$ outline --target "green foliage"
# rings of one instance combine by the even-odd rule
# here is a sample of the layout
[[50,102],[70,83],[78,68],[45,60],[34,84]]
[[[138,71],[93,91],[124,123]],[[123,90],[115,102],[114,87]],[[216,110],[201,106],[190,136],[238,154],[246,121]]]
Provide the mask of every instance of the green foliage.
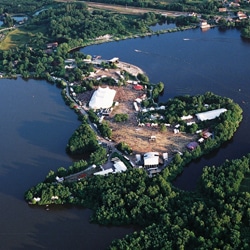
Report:
[[99,146],[97,141],[96,136],[92,129],[88,124],[84,122],[84,123],[80,125],[80,126],[73,134],[69,140],[67,147],[67,152],[71,154],[82,154],[88,152],[92,152],[96,150]]
[[117,149],[122,152],[127,154],[131,154],[132,152],[132,150],[129,145],[124,142],[120,142],[117,146]]
[[143,83],[145,84],[149,83],[149,78],[144,74],[140,74],[140,72],[137,76],[138,80],[139,80]]
[[128,114],[116,114],[114,118],[115,122],[124,122],[128,120]]
[[112,134],[112,131],[109,126],[107,122],[105,121],[102,122],[102,123],[98,125],[98,128],[102,136],[106,138],[111,138]]

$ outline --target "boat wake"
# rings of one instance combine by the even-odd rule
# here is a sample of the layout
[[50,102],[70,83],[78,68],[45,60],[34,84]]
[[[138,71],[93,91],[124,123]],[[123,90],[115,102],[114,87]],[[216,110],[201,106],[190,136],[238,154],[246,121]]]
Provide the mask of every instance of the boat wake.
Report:
[[188,38],[183,38],[184,42],[185,41],[191,40]]

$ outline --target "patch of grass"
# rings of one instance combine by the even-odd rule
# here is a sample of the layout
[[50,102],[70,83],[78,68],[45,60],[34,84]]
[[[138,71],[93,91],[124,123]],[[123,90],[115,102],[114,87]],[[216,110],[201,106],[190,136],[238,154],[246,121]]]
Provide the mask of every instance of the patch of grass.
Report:
[[245,175],[245,177],[240,186],[240,189],[238,189],[242,192],[250,192],[250,174],[246,174],[248,175]]
[[30,36],[29,32],[22,30],[17,28],[9,32],[4,39],[0,44],[0,49],[3,50],[8,50],[15,47],[23,45],[29,42]]

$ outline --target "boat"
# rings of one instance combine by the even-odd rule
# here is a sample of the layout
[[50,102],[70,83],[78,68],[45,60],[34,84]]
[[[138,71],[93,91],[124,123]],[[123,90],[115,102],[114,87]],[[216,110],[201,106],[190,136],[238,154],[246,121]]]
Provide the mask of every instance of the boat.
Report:
[[141,50],[134,49],[136,50],[133,51],[137,52],[141,52]]

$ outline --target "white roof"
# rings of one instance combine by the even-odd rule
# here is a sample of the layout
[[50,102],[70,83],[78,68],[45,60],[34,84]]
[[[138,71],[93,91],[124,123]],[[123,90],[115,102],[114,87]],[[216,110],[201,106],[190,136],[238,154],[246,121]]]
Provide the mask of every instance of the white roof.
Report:
[[114,171],[112,170],[114,169],[110,168],[102,171],[96,172],[95,171],[94,175],[105,175]]
[[149,153],[145,153],[144,156],[144,165],[158,165],[159,163],[159,153],[157,152],[147,152]]
[[192,119],[194,117],[191,115],[186,115],[188,116],[183,116],[182,115],[181,120],[185,120]]
[[220,116],[220,114],[226,112],[227,110],[228,109],[220,108],[222,109],[218,109],[210,111],[199,113],[196,114],[196,117],[201,121],[210,120],[215,119],[215,118]]
[[112,106],[113,102],[116,92],[115,90],[108,88],[110,87],[103,88],[99,87],[98,90],[95,91],[89,103],[89,107],[93,109],[108,108],[109,108]]
[[118,161],[114,163],[115,172],[118,173],[118,172],[122,172],[127,170],[127,168],[123,162],[122,161]]

